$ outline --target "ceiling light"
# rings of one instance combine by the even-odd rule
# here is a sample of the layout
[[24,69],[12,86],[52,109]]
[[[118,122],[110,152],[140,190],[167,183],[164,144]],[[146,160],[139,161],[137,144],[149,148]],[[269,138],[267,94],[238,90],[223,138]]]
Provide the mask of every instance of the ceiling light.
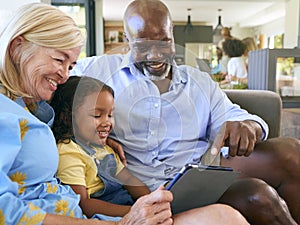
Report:
[[218,45],[218,44],[222,39],[223,38],[221,34],[221,29],[222,31],[223,26],[221,22],[221,13],[222,9],[218,9],[219,14],[218,19],[218,23],[216,27],[213,31],[213,44]]
[[191,22],[191,18],[190,11],[191,13],[191,8],[189,8],[187,9],[188,13],[188,19],[186,25],[184,29],[185,32],[188,33],[193,29],[193,26]]

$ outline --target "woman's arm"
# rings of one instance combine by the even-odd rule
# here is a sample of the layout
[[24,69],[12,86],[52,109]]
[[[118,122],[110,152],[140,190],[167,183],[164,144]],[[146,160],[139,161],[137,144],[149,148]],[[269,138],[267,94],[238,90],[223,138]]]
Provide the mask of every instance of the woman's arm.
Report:
[[148,187],[137,178],[130,173],[128,169],[124,167],[116,177],[117,179],[121,181],[124,186],[128,191],[133,198],[136,199],[151,192]]
[[169,225],[173,224],[172,216],[170,208],[170,203],[173,198],[171,192],[163,190],[163,187],[162,187],[148,195],[142,197],[138,199],[136,203],[131,207],[130,212],[125,215],[120,221],[116,222],[109,221],[91,220],[78,219],[74,218],[51,214],[47,214],[43,222],[43,225],[50,225],[54,224],[59,225],[97,225],[95,224],[104,225],[143,225],[147,224],[158,225],[156,224],[165,225]]
[[105,215],[117,217],[118,216],[123,216],[130,211],[130,206],[126,205],[121,205],[115,204],[98,199],[89,198],[87,191],[85,186],[79,185],[69,185],[74,191],[76,193],[80,195],[80,206],[82,209],[84,214],[88,216],[89,217],[91,217],[96,214],[105,214]]

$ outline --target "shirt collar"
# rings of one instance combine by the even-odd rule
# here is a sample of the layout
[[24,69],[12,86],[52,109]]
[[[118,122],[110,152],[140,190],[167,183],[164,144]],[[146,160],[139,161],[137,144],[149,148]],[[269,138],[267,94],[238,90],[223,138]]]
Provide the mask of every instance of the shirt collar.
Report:
[[181,66],[177,66],[176,62],[174,60],[172,68],[172,80],[174,84],[182,84],[180,83],[185,84],[187,81],[187,77],[188,73],[187,75],[185,68]]
[[121,63],[120,68],[121,69],[128,67],[129,67],[130,64],[133,64],[133,61],[131,57],[131,51],[129,51],[129,52],[125,54]]
[[[37,103],[36,102],[36,107],[33,113],[31,110],[31,113],[35,116],[41,121],[45,123],[51,128],[54,122],[54,117],[55,113],[53,109],[46,101],[43,100]],[[15,98],[15,102],[27,111],[30,112],[30,111],[21,97],[20,97],[16,99]],[[0,88],[1,90],[2,86],[0,83]]]
[[24,102],[22,98],[18,98],[14,101],[26,110],[30,112],[41,121],[45,123],[49,126],[52,127],[54,120],[54,114],[55,114],[53,109],[47,102],[43,100],[34,104],[37,106],[35,107],[34,111],[30,111]]

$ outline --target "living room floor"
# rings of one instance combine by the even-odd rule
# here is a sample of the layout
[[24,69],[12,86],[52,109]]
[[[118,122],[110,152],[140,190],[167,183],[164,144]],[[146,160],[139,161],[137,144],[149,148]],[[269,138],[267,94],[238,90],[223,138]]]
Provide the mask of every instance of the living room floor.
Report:
[[300,140],[300,108],[285,108],[282,110],[281,129],[281,136],[291,136],[296,138]]

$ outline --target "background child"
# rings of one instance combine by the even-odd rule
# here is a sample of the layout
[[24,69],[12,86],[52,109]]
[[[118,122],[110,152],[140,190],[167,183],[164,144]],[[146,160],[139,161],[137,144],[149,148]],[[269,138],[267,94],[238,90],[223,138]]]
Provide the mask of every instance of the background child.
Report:
[[106,85],[100,81],[89,77],[81,77],[73,76],[64,84],[59,86],[52,99],[51,104],[55,111],[55,119],[53,127],[53,131],[57,142],[60,156],[57,175],[64,184],[70,185],[75,192],[81,196],[80,205],[84,213],[89,217],[97,213],[113,216],[124,216],[129,210],[135,199],[145,194],[150,193],[149,189],[140,181],[129,173],[120,160],[118,156],[106,143],[107,137],[113,128],[114,122],[113,116],[114,98],[114,93],[111,87]]
[[223,43],[223,50],[226,55],[228,55],[229,59],[227,66],[227,71],[228,75],[226,79],[227,82],[233,81],[237,81],[238,83],[242,83],[247,84],[247,71],[245,59],[243,56],[244,52],[245,52],[246,48],[245,44],[240,40],[238,39],[233,39],[229,38],[231,39],[226,39]]

